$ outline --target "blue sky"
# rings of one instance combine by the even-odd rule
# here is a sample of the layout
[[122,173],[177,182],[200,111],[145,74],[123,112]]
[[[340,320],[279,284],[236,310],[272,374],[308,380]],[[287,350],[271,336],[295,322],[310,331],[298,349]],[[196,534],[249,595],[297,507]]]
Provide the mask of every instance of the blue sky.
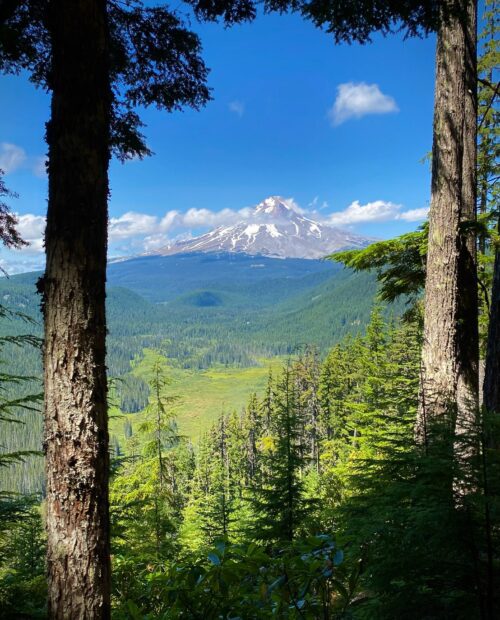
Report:
[[[194,26],[201,36],[214,99],[201,112],[187,111],[168,114],[151,109],[143,112],[148,143],[156,155],[146,160],[111,164],[110,177],[111,254],[138,253],[182,234],[194,234],[220,223],[234,221],[238,211],[256,204],[271,194],[292,198],[301,208],[311,211],[311,216],[363,234],[385,238],[417,228],[429,203],[430,167],[420,161],[431,148],[434,63],[434,38],[405,40],[400,36],[377,38],[369,45],[336,46],[330,37],[296,16],[261,16],[253,23],[226,30],[217,25]],[[22,231],[33,244],[26,252],[1,252],[0,263],[13,272],[42,264],[41,243],[47,186],[43,170],[44,126],[49,110],[49,96],[33,87],[25,77],[0,77],[3,109],[0,121],[0,165],[7,169],[6,183],[21,196],[11,204],[20,215]]]

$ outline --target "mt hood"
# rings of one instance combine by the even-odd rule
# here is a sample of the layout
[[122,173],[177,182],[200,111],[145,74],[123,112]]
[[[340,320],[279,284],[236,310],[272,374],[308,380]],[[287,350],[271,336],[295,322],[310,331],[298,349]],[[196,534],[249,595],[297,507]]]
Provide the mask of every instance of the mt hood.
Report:
[[177,242],[159,249],[154,254],[163,256],[183,253],[206,252],[232,252],[253,255],[263,255],[271,257],[318,259],[338,250],[365,247],[373,240],[311,220],[304,216],[288,205],[283,198],[275,196],[267,198],[255,207],[248,219],[230,226],[222,226],[200,236]]

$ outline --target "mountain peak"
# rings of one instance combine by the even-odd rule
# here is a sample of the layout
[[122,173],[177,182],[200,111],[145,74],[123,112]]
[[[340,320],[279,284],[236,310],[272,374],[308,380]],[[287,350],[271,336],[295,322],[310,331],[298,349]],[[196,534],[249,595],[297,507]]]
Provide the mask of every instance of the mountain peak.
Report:
[[293,213],[292,208],[286,203],[285,199],[279,196],[270,196],[257,205],[255,209],[255,214],[260,215],[264,214],[273,217],[290,217]]
[[200,236],[173,244],[159,249],[155,254],[165,255],[200,252],[229,252],[285,258],[302,258],[317,259],[342,249],[365,247],[370,240],[307,218],[302,215],[290,205],[288,201],[279,196],[270,196],[258,204],[247,219],[232,225],[221,226]]

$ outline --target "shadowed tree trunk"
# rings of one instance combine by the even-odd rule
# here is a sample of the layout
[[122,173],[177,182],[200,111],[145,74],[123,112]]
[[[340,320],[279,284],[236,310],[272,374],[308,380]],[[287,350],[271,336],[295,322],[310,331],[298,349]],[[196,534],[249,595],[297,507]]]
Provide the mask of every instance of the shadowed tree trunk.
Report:
[[465,93],[463,144],[461,213],[462,231],[459,261],[458,303],[459,361],[457,388],[457,433],[462,433],[472,429],[476,422],[479,409],[479,327],[478,320],[479,312],[478,301],[476,231],[472,225],[476,220],[477,185],[477,3],[470,0],[467,4],[466,23],[464,29],[464,69]]
[[49,147],[49,197],[45,242],[47,259],[45,275],[42,282],[45,328],[44,370],[45,374],[45,444],[47,481],[48,593],[50,618],[70,620],[110,618],[110,584],[108,482],[109,462],[106,399],[105,340],[105,287],[110,106],[111,96],[108,73],[108,36],[105,0],[50,0],[47,23],[52,45],[50,84],[52,90],[51,119],[47,126],[47,140]]
[[[475,218],[475,126],[476,122],[475,83],[475,61],[471,56],[475,48],[475,5],[459,16],[451,16],[440,25],[437,42],[431,199],[425,295],[424,334],[422,357],[422,375],[416,431],[418,440],[425,443],[430,421],[451,414],[460,421],[469,420],[477,405],[477,287],[475,273],[475,240],[472,234],[465,238],[461,231],[461,223]],[[464,0],[463,6],[468,8],[469,3]]]
[[488,340],[486,357],[485,374],[483,389],[483,398],[485,410],[500,414],[500,253],[497,249],[495,258],[489,322]]

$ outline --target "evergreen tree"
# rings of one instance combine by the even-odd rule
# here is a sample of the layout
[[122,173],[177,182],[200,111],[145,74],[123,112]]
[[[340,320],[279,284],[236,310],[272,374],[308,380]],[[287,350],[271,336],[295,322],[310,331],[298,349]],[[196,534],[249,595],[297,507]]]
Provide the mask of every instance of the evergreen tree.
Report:
[[222,413],[217,422],[203,439],[203,443],[200,447],[197,463],[197,478],[194,490],[194,497],[197,507],[197,516],[200,520],[205,543],[211,544],[215,540],[219,538],[229,538],[232,532],[234,519],[234,505],[236,486],[231,476],[230,450],[228,438],[228,417]]
[[304,467],[303,420],[300,415],[296,380],[290,362],[284,369],[275,386],[273,394],[273,406],[271,422],[271,435],[263,448],[262,460],[263,462],[261,483],[253,488],[253,511],[256,516],[253,538],[272,544],[286,541],[291,542],[296,536],[303,522],[307,509],[303,494],[303,483],[301,479],[301,471]]
[[297,405],[300,410],[299,418],[303,420],[304,426],[302,433],[303,438],[304,460],[308,458],[308,462],[319,474],[320,466],[320,438],[321,432],[320,428],[321,412],[319,393],[320,367],[318,350],[313,347],[306,347],[294,365],[294,373],[297,386],[298,401]]
[[252,483],[258,474],[259,464],[259,455],[258,446],[260,437],[263,431],[262,409],[259,405],[257,395],[253,393],[245,410],[243,421],[244,431],[247,437],[246,446],[246,458],[247,462],[246,483],[247,485]]

